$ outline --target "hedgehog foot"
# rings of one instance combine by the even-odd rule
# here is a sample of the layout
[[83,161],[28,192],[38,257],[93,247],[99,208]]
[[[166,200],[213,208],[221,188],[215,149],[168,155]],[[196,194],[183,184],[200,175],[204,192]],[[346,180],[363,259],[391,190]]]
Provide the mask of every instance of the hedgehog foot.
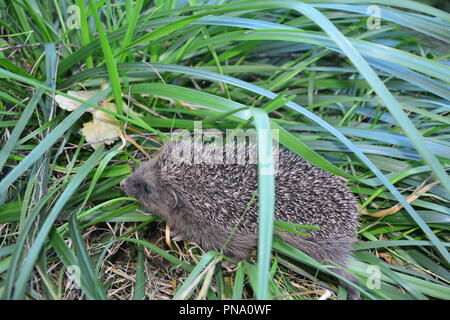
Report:
[[231,272],[235,271],[237,267],[237,263],[223,260],[221,263],[221,267],[225,269],[229,272]]
[[[343,281],[339,280],[340,284],[346,289],[348,298],[350,300],[359,300],[361,299],[359,291],[347,283]],[[343,270],[334,270],[334,271],[348,280],[356,284],[360,284],[359,283],[352,275],[347,272]]]
[[171,233],[170,231],[171,235],[170,234],[172,241],[176,242],[181,241],[183,241],[185,237],[179,232],[178,233],[176,229],[171,228]]

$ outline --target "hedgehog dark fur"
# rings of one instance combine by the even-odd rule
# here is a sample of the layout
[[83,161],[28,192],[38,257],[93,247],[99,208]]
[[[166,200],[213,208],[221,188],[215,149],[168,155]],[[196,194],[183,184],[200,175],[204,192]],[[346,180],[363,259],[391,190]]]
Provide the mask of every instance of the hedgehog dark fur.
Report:
[[[159,155],[151,160],[142,164],[133,174],[122,182],[121,186],[128,195],[137,198],[142,206],[164,219],[169,225],[176,240],[184,239],[194,241],[204,249],[221,251],[235,261],[245,259],[251,249],[257,246],[258,204],[257,188],[258,184],[257,164],[248,160],[243,164],[210,163],[216,149],[210,144],[195,143],[195,156],[203,156],[198,164],[182,162],[174,155],[189,142],[183,140],[179,142],[170,142],[165,145]],[[299,236],[285,231],[280,232],[281,237],[287,242],[305,252],[321,263],[329,263],[333,262],[345,267],[356,237],[358,222],[358,210],[355,198],[337,177],[316,167],[287,149],[280,146],[276,179],[275,219],[306,225],[317,225],[321,229],[310,231],[310,237]],[[248,156],[256,156],[256,144],[246,145],[242,144],[227,144],[227,148],[246,149]],[[343,283],[351,299],[359,299],[359,292],[347,284]],[[333,270],[351,281],[357,282],[352,276],[343,270],[337,268]],[[231,233],[231,241],[223,248]]]

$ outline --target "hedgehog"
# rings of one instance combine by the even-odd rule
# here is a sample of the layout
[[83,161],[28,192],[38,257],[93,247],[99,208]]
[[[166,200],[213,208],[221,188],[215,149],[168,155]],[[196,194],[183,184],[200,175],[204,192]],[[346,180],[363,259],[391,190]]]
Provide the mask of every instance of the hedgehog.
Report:
[[[258,179],[257,144],[239,141],[229,143],[219,149],[217,144],[211,143],[207,144],[189,139],[166,142],[157,156],[142,164],[127,178],[119,184],[126,194],[139,200],[142,207],[166,221],[170,228],[174,241],[187,240],[197,243],[202,249],[219,251],[235,262],[248,258],[249,252],[257,246],[258,223]],[[309,237],[282,230],[275,233],[288,243],[306,253],[320,263],[337,264],[341,266],[333,271],[357,284],[357,280],[344,270],[356,238],[358,224],[358,206],[355,198],[339,178],[315,166],[281,145],[273,149],[275,165],[275,198],[274,219],[303,225],[312,225],[320,228],[309,231]],[[347,291],[349,299],[360,299],[359,292],[346,282],[341,281],[343,286]]]

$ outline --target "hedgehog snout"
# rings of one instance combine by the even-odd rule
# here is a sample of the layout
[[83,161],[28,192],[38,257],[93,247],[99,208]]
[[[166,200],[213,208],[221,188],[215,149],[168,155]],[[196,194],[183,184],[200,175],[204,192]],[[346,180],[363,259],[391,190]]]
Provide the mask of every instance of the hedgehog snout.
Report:
[[125,188],[125,186],[127,178],[126,178],[122,180],[119,185],[120,185],[120,187],[123,191]]
[[120,189],[128,195],[128,196],[135,197],[137,196],[137,193],[135,189],[136,189],[133,182],[133,179],[129,177],[128,177],[124,179],[118,184],[120,185]]

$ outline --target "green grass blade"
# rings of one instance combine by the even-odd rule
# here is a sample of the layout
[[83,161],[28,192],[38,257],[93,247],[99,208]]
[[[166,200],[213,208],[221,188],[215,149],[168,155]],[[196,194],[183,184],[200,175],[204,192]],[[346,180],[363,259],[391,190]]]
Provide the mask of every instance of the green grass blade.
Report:
[[133,300],[143,300],[145,297],[146,282],[145,275],[144,257],[144,253],[143,246],[138,246],[138,258],[136,272],[135,282],[135,286],[133,294]]
[[[79,9],[80,17],[80,22],[81,42],[83,46],[85,46],[90,43],[90,33],[88,21],[87,16],[87,11],[85,5],[85,1],[83,0],[75,0],[76,4],[80,10]],[[93,63],[93,59],[91,55],[90,55],[86,57],[86,64],[88,69],[89,69],[93,68],[94,64]]]
[[258,286],[257,299],[264,300],[270,298],[268,289],[271,278],[269,274],[272,244],[273,224],[275,197],[275,172],[272,146],[273,142],[270,127],[270,122],[267,113],[263,110],[255,108],[249,108],[252,112],[257,133],[258,153],[259,207],[258,247],[258,254],[257,258],[258,266]]
[[214,267],[217,262],[222,258],[217,252],[213,251],[209,251],[209,252],[205,254],[196,266],[195,266],[190,274],[183,284],[176,292],[173,298],[175,300],[180,300],[189,299],[195,289],[201,280],[205,273],[205,272]]
[[244,286],[245,275],[246,271],[245,266],[243,263],[239,263],[238,266],[239,267],[236,273],[233,289],[232,298],[234,300],[238,300],[242,299],[242,295]]
[[69,227],[70,237],[73,243],[75,256],[77,257],[79,264],[80,272],[80,276],[86,278],[86,282],[89,284],[89,288],[92,293],[94,299],[106,300],[106,295],[102,286],[99,280],[99,276],[95,272],[91,262],[85,245],[82,239],[78,226],[75,215],[72,215],[69,223]]
[[12,151],[13,151],[16,144],[27,124],[34,111],[35,108],[41,98],[43,94],[43,90],[37,90],[23,112],[19,120],[15,126],[9,138],[3,147],[0,152],[0,171],[2,171],[3,167]]
[[[144,1],[142,0],[136,0],[134,4],[132,9],[130,7],[132,6],[127,6],[127,23],[127,27],[122,45],[122,48],[126,48],[131,42],[133,34],[138,21],[138,16],[142,8]],[[118,63],[121,63],[125,61],[126,57],[126,53],[125,52],[119,56],[118,59]],[[127,0],[127,4],[129,3],[131,4],[131,0]],[[128,10],[132,10],[130,13]]]
[[122,102],[122,92],[119,77],[117,70],[116,64],[113,53],[101,21],[97,11],[95,8],[95,4],[94,0],[89,0],[89,4],[92,12],[99,36],[101,44],[109,74],[109,78],[110,82],[113,92],[118,113],[122,115],[123,111]]

